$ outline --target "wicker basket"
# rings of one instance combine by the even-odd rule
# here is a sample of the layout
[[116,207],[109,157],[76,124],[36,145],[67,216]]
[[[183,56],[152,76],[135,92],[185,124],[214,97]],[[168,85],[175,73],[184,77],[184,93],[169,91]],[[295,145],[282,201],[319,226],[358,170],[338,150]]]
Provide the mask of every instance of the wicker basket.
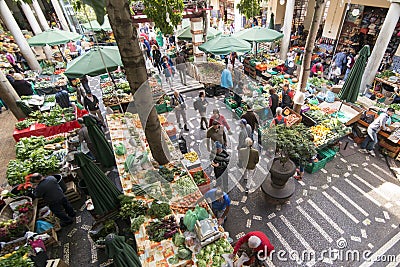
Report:
[[30,197],[24,196],[20,196],[22,197],[11,198],[13,199],[8,200],[5,207],[1,210],[0,215],[0,221],[6,221],[10,219],[13,219],[13,216],[14,212],[10,205],[15,202],[23,200],[27,200],[28,202],[32,202],[32,200]]

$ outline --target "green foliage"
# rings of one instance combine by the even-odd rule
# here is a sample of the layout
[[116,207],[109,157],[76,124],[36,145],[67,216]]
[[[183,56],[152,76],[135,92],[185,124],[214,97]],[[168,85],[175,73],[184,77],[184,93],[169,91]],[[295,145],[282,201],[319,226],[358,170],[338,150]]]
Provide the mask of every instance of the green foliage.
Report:
[[[182,13],[184,5],[182,0],[144,0],[143,5],[145,6],[144,13],[150,19],[154,22],[156,27],[160,29],[162,33],[167,34],[173,34],[173,28],[179,24],[182,20]],[[169,13],[170,23],[166,21],[167,16],[166,15],[167,11]]]
[[[106,14],[106,1],[104,0],[76,0],[74,1],[73,2],[73,6],[76,12],[77,11],[82,11],[83,9],[87,9],[85,10],[88,11],[86,6],[85,8],[85,5],[86,5],[90,6],[94,11],[96,15],[96,19],[101,26],[104,22],[104,17]],[[88,21],[86,18],[86,14],[83,16],[77,16],[80,18],[84,17],[85,19],[82,21]],[[93,19],[89,16],[91,12],[86,12],[88,13],[89,19],[89,20]]]
[[241,0],[239,4],[238,3],[238,8],[241,14],[245,15],[247,19],[253,18],[254,16],[258,16],[260,12],[260,0]]

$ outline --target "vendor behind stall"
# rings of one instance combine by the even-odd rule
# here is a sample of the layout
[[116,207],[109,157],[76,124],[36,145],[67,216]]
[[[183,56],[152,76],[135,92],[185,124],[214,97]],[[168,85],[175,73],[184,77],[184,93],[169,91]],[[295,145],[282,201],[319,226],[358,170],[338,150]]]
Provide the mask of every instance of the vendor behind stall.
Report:
[[24,79],[23,75],[19,73],[15,73],[14,76],[15,81],[14,82],[12,85],[14,88],[16,92],[20,97],[23,96],[27,96],[35,94],[32,88],[32,84]]
[[392,108],[388,108],[386,112],[381,113],[369,126],[367,130],[367,135],[365,139],[362,143],[359,152],[364,153],[369,153],[373,156],[375,157],[376,156],[374,150],[375,145],[378,143],[378,137],[377,135],[380,130],[389,131],[391,131],[391,129],[387,127],[390,117],[394,114],[395,110]]
[[55,95],[56,102],[60,107],[65,108],[71,107],[72,105],[70,101],[68,92],[64,90],[60,87],[56,87],[56,91],[57,91]]
[[317,76],[322,78],[324,70],[323,67],[322,63],[318,62],[319,63],[315,63],[312,67],[310,73],[310,77],[312,77]]
[[287,107],[291,108],[293,104],[292,98],[293,100],[294,93],[293,91],[289,89],[289,84],[285,84],[283,85],[282,96],[282,101],[281,105],[282,109],[286,107]]
[[279,108],[276,108],[276,115],[274,119],[272,120],[271,125],[271,126],[275,125],[279,125],[284,124],[286,127],[287,123],[287,119],[282,115],[283,109],[281,107],[277,107]]
[[231,201],[228,195],[219,188],[214,188],[205,193],[204,198],[208,201],[206,202],[211,203],[211,207],[214,214],[217,218],[220,225],[223,224],[226,219],[228,213],[230,208],[230,205]]

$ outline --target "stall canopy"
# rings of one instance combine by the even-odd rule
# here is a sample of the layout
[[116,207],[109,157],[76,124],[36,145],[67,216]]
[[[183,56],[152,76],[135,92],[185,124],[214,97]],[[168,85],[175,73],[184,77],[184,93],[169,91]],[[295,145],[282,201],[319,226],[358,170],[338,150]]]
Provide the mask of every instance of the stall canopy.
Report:
[[27,40],[27,41],[30,46],[40,46],[53,45],[57,45],[64,44],[72,40],[73,41],[78,40],[81,36],[77,33],[66,31],[55,29],[50,29],[52,30],[47,30]]
[[275,27],[274,17],[274,13],[271,13],[270,22],[269,23],[269,27],[268,28],[273,30]]
[[104,47],[96,47],[92,48],[89,52],[83,54],[77,58],[69,62],[68,62],[66,71],[64,73],[67,77],[72,78],[79,78],[85,76],[83,75],[95,76],[106,73],[108,68],[108,71],[112,71],[117,70],[118,66],[122,66],[122,62],[118,48],[119,47],[113,46],[106,46]]
[[121,193],[119,192],[117,188],[98,166],[88,157],[82,153],[75,153],[74,156],[75,163],[78,165],[82,173],[82,178],[85,183],[90,196],[92,198],[94,209],[97,215],[103,215],[115,209],[119,206],[119,201],[118,197]]
[[370,54],[370,47],[367,45],[360,50],[358,58],[354,64],[343,86],[338,95],[341,100],[354,103],[357,99],[359,94],[362,77],[365,70],[367,60]]
[[100,155],[96,160],[100,162],[102,166],[107,168],[111,167],[115,165],[115,160],[113,150],[111,145],[106,139],[103,133],[97,125],[94,119],[87,115],[88,116],[83,116],[84,123],[87,128],[89,137],[93,144],[95,148],[98,155]]
[[246,41],[236,38],[232,36],[224,35],[222,35],[218,37],[206,42],[199,46],[200,51],[211,53],[217,55],[226,55],[232,52],[237,52],[242,53],[247,52],[251,50],[251,44]]
[[[192,39],[192,35],[190,26],[189,26],[177,32],[177,38],[181,40],[191,41]],[[207,31],[207,40],[211,40],[222,34],[221,32],[213,28],[209,27]]]
[[236,33],[232,36],[238,37],[236,38],[242,39],[247,41],[264,42],[272,42],[281,39],[283,36],[283,34],[277,31],[258,26],[256,26]]
[[104,17],[104,22],[101,26],[97,21],[98,20],[93,20],[87,23],[82,24],[82,28],[83,26],[86,30],[93,31],[112,31],[112,29],[107,15],[105,16]]
[[139,258],[136,252],[130,245],[125,242],[125,237],[113,234],[109,234],[106,238],[105,242],[106,246],[106,253],[108,257],[113,259],[113,265],[116,267],[123,267],[127,266],[134,267],[138,267],[142,266]]

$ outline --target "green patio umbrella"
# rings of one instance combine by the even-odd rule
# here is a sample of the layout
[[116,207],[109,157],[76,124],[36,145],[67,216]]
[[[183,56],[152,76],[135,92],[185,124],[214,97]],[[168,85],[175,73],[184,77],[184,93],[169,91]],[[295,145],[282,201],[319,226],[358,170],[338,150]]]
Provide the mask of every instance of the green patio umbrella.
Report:
[[103,133],[97,125],[95,120],[88,115],[82,117],[85,125],[87,128],[89,137],[91,140],[97,153],[99,157],[95,159],[100,162],[102,166],[107,167],[105,168],[111,167],[115,165],[115,160],[112,146],[106,139]]
[[108,257],[113,259],[113,266],[118,267],[138,267],[142,266],[139,258],[136,252],[130,245],[125,242],[125,237],[112,234],[107,235],[105,240],[106,248],[106,253]]
[[106,46],[104,47],[96,47],[92,48],[89,52],[83,54],[72,61],[68,62],[66,71],[64,73],[67,77],[72,78],[79,78],[85,76],[83,75],[95,76],[106,73],[108,68],[108,71],[115,71],[118,67],[123,65],[122,62],[118,47],[114,46]]
[[275,26],[274,17],[274,13],[271,13],[271,16],[268,29],[270,29],[274,30]]
[[[192,39],[192,35],[190,26],[189,26],[177,32],[177,38],[181,40],[191,41]],[[209,27],[207,31],[207,40],[211,40],[222,34],[221,32],[211,27]]]
[[281,39],[283,36],[283,34],[277,31],[270,29],[265,28],[258,26],[257,26],[235,33],[234,36],[236,37],[247,41],[264,42],[273,42],[273,41]]
[[75,163],[79,166],[82,173],[82,178],[85,183],[90,196],[93,202],[94,210],[97,215],[103,215],[119,207],[119,201],[118,197],[121,193],[117,188],[98,166],[88,157],[82,153],[75,153],[74,156]]
[[112,29],[107,15],[105,16],[104,17],[104,22],[101,26],[97,21],[98,20],[93,20],[87,23],[82,24],[82,25],[86,30],[93,31],[103,31],[101,30],[108,31],[112,31]]
[[360,86],[363,74],[365,70],[367,60],[370,55],[370,47],[366,44],[359,52],[358,58],[354,64],[344,84],[338,95],[339,98],[344,101],[354,103],[357,99],[359,94]]
[[206,42],[199,46],[200,51],[211,53],[217,55],[226,55],[232,52],[236,52],[243,53],[248,51],[251,50],[251,44],[246,41],[227,35],[220,35],[218,37]]
[[77,40],[82,36],[77,33],[66,31],[55,29],[51,29],[43,32],[33,37],[28,39],[27,41],[30,46],[37,46],[56,45],[65,44],[71,40],[73,41]]

